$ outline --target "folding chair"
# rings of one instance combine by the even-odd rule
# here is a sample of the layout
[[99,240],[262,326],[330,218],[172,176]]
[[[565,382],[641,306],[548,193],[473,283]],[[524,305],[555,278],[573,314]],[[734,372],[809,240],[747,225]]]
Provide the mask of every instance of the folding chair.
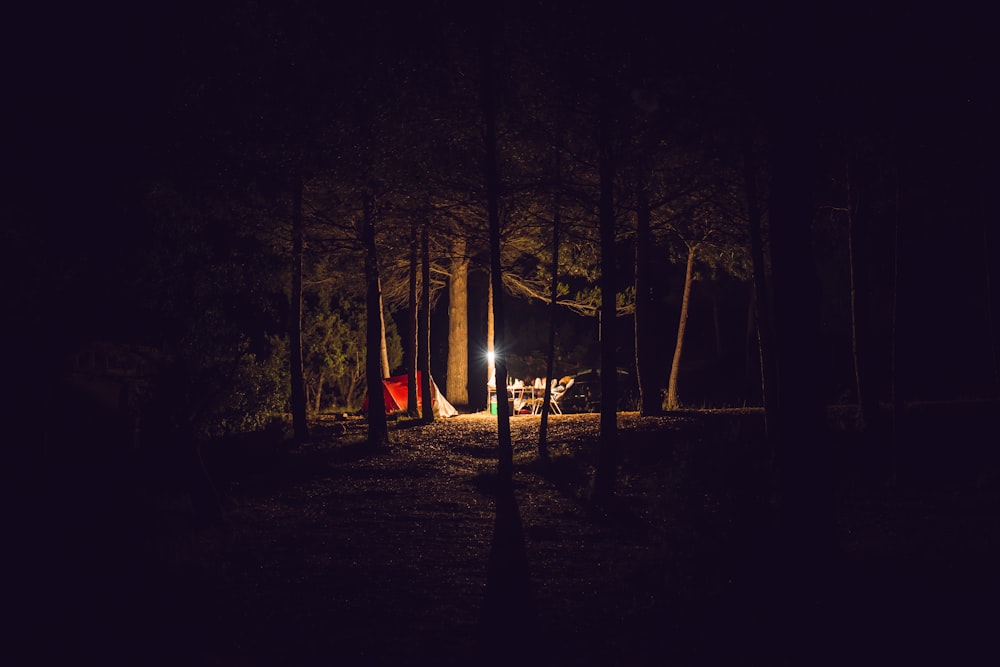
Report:
[[573,385],[575,381],[572,377],[564,384],[558,384],[554,387],[553,387],[550,399],[550,409],[557,414],[562,414],[561,408],[559,405],[559,401]]
[[[563,414],[559,405],[559,401],[565,393],[574,383],[574,379],[570,378],[566,384],[558,384],[558,380],[553,379],[552,384],[549,403],[551,412],[558,414]],[[536,397],[533,408],[533,414],[541,414],[545,394],[539,393]]]

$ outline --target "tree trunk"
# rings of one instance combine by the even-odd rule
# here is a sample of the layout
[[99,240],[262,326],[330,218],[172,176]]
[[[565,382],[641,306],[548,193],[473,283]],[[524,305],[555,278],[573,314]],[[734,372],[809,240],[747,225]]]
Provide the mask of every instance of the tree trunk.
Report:
[[876,416],[877,402],[870,388],[869,374],[867,366],[868,356],[867,351],[870,347],[868,288],[865,272],[864,254],[862,247],[863,230],[859,214],[860,204],[860,197],[854,182],[856,175],[849,165],[847,171],[847,207],[851,332],[854,371],[857,402],[857,423],[862,430],[866,430],[871,420]]
[[[495,389],[496,383],[495,342],[495,327],[493,301],[494,303],[492,280],[490,280],[488,287],[487,322],[487,383],[492,382]],[[489,392],[487,392],[487,403],[486,408],[489,412],[490,404]]]
[[446,395],[453,404],[468,406],[468,380],[469,374],[468,351],[469,326],[468,309],[468,275],[469,261],[467,257],[467,243],[457,235],[453,241],[449,285],[448,334],[448,357],[446,383]]
[[314,407],[314,414],[319,414],[321,409],[321,403],[322,391],[324,379],[324,374],[321,370],[317,379],[316,385]]
[[759,351],[756,316],[755,314],[756,304],[753,287],[750,285],[747,304],[746,327],[744,339],[744,385],[747,398],[745,403],[749,403],[753,399],[755,390],[760,386],[759,379],[761,375],[759,367]]
[[382,318],[381,307],[382,303],[375,237],[374,207],[373,196],[370,192],[364,192],[363,237],[365,250],[364,267],[366,290],[366,379],[368,390],[368,445],[378,449],[390,445],[384,395],[382,389],[383,370],[382,363]]
[[894,212],[893,271],[890,298],[890,410],[891,434],[886,455],[888,483],[893,486],[898,482],[899,468],[898,458],[903,422],[903,395],[900,374],[900,346],[899,307],[902,265],[902,227],[899,167],[897,163],[896,170],[896,187]]
[[418,368],[420,375],[421,413],[424,421],[433,421],[435,417],[433,410],[433,396],[431,388],[431,331],[430,300],[430,263],[429,240],[429,221],[425,219],[422,224],[421,237],[422,276],[421,285],[421,304],[420,335],[418,343]]
[[753,134],[749,127],[745,127],[743,133],[743,154],[744,186],[746,192],[752,268],[754,314],[756,325],[758,356],[762,402],[765,409],[765,431],[770,432],[770,421],[777,418],[778,407],[777,396],[777,372],[775,362],[775,350],[771,307],[766,278],[766,271],[760,202],[757,184],[757,164],[753,141]]
[[293,425],[293,437],[296,442],[302,442],[308,439],[307,402],[305,388],[302,341],[303,260],[304,250],[304,220],[302,208],[302,177],[296,172],[293,183],[292,241],[292,280],[289,315],[289,341],[291,393],[290,397]]
[[379,350],[379,357],[381,373],[383,378],[390,377],[391,370],[389,365],[384,312],[384,300],[383,302],[381,287],[379,277],[378,284],[379,304],[378,308],[379,320],[379,333],[380,337]]
[[697,243],[688,246],[688,252],[684,285],[674,353],[672,360],[667,393],[664,406],[664,410],[674,410],[680,407],[678,397],[678,381],[684,338],[689,312],[690,295],[693,282],[693,269],[698,247]]
[[[774,447],[777,539],[772,564],[776,571],[783,664],[827,664],[835,619],[831,616],[836,538],[834,515],[831,444],[823,397],[823,368],[821,349],[821,288],[813,257],[811,228],[816,206],[811,198],[818,161],[819,127],[813,73],[807,64],[810,45],[798,34],[794,34],[791,45],[782,45],[770,117],[772,121],[772,182],[769,212],[774,297],[773,306],[776,341],[779,413],[777,423],[769,419],[769,436]],[[802,56],[787,60],[788,51]]]
[[601,321],[600,351],[601,355],[601,405],[598,453],[592,488],[592,500],[597,504],[606,504],[614,495],[618,458],[617,433],[617,376],[615,323],[616,318],[615,222],[613,193],[615,169],[612,152],[610,91],[605,89],[601,105],[598,134],[599,172],[599,225],[601,277],[599,282],[601,293],[600,317]]
[[407,375],[407,413],[410,418],[417,418],[421,415],[417,401],[417,360],[418,338],[418,304],[417,300],[418,266],[419,257],[417,240],[418,224],[415,220],[411,222],[410,233],[409,275],[408,296],[408,333],[406,341]]
[[[548,305],[548,342],[546,358],[546,378],[552,378],[554,374],[554,363],[556,340],[556,312],[558,296],[558,281],[560,238],[561,207],[560,194],[560,154],[557,146],[556,153],[555,175],[556,179],[553,206],[552,248],[552,253],[550,293],[550,301]],[[548,381],[544,390],[538,442],[538,454],[540,459],[547,460],[549,456],[547,444],[548,420],[550,411],[551,381]]]
[[996,251],[991,244],[989,228],[992,221],[987,213],[985,204],[982,204],[980,210],[983,226],[984,268],[985,288],[985,301],[987,337],[992,366],[993,396],[1000,399],[1000,337],[998,333],[996,324],[998,299],[993,282],[993,274],[997,269],[994,256]]
[[636,192],[637,203],[634,277],[635,299],[634,327],[636,368],[640,399],[640,415],[645,416],[655,416],[662,412],[662,399],[660,393],[660,380],[662,376],[657,368],[660,358],[657,346],[656,325],[657,315],[653,301],[651,272],[652,266],[652,235],[650,227],[651,215],[649,203],[649,195],[644,173],[641,169]]
[[507,369],[504,336],[505,325],[503,297],[499,206],[500,184],[497,158],[495,85],[492,58],[492,27],[487,24],[483,41],[481,45],[483,61],[482,99],[485,123],[485,149],[484,164],[488,219],[490,256],[490,279],[493,292],[494,332],[498,419],[498,474],[501,488],[512,486],[513,468],[513,456],[508,405],[506,398],[506,387]]

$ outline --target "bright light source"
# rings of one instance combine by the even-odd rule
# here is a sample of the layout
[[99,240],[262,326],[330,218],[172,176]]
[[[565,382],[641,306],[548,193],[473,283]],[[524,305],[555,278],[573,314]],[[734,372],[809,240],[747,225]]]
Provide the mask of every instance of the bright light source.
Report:
[[492,364],[495,363],[495,355],[494,351],[491,350],[487,352],[487,357],[488,363]]

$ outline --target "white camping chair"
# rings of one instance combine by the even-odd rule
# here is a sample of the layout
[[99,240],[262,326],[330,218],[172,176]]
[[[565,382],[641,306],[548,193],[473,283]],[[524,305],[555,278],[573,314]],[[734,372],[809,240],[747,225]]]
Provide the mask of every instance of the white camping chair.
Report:
[[543,403],[546,384],[546,380],[543,378],[535,378],[532,387],[531,407],[533,416],[534,415],[540,414]]
[[[566,384],[559,384],[557,379],[552,379],[552,386],[550,392],[550,411],[559,414],[563,414],[558,402],[564,394],[574,384],[574,379],[570,378]],[[540,392],[536,398],[533,408],[533,414],[541,414],[544,399],[544,395]]]
[[564,384],[558,384],[553,387],[550,399],[551,410],[558,414],[562,414],[562,411],[559,405],[559,401],[572,386],[575,381],[572,377]]

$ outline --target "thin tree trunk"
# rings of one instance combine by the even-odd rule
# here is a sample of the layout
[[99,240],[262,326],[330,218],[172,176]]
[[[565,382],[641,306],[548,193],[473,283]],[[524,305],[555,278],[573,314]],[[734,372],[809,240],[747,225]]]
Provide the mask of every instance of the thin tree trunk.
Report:
[[634,327],[636,371],[640,397],[640,415],[653,416],[662,412],[662,402],[660,382],[661,374],[657,369],[661,357],[656,352],[655,328],[657,319],[652,298],[652,282],[650,274],[652,267],[652,235],[650,227],[651,217],[648,189],[644,172],[640,166],[640,177],[636,191],[637,204],[635,261],[634,274],[635,300]]
[[[556,312],[558,296],[558,282],[561,212],[560,190],[561,186],[560,180],[561,164],[559,147],[556,151],[555,172],[556,180],[554,192],[553,211],[552,244],[552,261],[550,269],[551,273],[548,332],[548,345],[546,359],[546,378],[552,378],[554,374],[554,363],[556,340]],[[551,381],[547,381],[543,396],[542,410],[539,430],[538,453],[540,459],[547,460],[549,456],[547,443],[548,423],[552,385]]]
[[761,211],[757,182],[757,164],[753,143],[753,137],[749,128],[744,128],[743,139],[744,144],[743,151],[744,185],[746,191],[752,267],[754,312],[756,324],[762,402],[765,409],[765,431],[770,433],[770,422],[777,418],[778,408],[777,395],[777,375],[775,361],[775,351],[770,300],[767,286]]
[[899,325],[899,306],[902,265],[902,227],[899,167],[896,166],[896,182],[893,251],[893,270],[890,300],[890,372],[891,436],[889,440],[889,450],[887,454],[888,482],[892,487],[898,482],[899,464],[898,460],[903,422],[903,399],[900,375],[900,348],[899,341],[901,329]]
[[380,337],[379,352],[380,367],[383,378],[390,377],[391,371],[388,356],[388,351],[384,313],[384,304],[380,282],[380,276],[378,282],[379,305],[378,309],[379,319],[379,333]]
[[599,231],[601,259],[600,289],[601,293],[600,317],[601,321],[600,350],[601,354],[601,391],[600,424],[597,461],[592,486],[592,501],[597,504],[606,504],[614,495],[618,461],[617,430],[617,376],[615,323],[616,319],[615,218],[613,193],[615,169],[613,159],[611,127],[610,90],[604,90],[602,96],[598,133],[599,173]]
[[495,85],[492,58],[491,26],[487,25],[485,37],[482,44],[483,68],[482,99],[485,122],[485,170],[490,256],[490,278],[493,292],[494,332],[498,423],[498,475],[502,489],[511,486],[513,481],[513,455],[508,405],[506,398],[506,379],[508,375],[504,339],[505,323],[502,278],[500,221],[499,210],[500,183],[497,158]]
[[467,406],[469,402],[468,395],[468,380],[469,374],[468,351],[469,326],[468,309],[468,275],[469,261],[467,257],[467,243],[460,237],[456,236],[453,241],[449,283],[448,334],[448,357],[446,381],[446,395],[453,404]]
[[851,332],[854,371],[857,402],[857,424],[863,430],[867,429],[870,422],[875,416],[876,402],[868,386],[867,357],[869,330],[867,323],[868,315],[867,282],[865,278],[861,237],[862,229],[859,219],[860,198],[852,179],[857,178],[849,165],[847,171],[847,205]]
[[321,370],[317,379],[315,394],[314,409],[314,414],[319,414],[321,409],[321,403],[322,391],[324,380],[324,374]]
[[[494,311],[493,303],[494,301],[492,281],[491,279],[488,286],[487,321],[487,383],[492,382],[495,390],[497,385],[496,380],[495,345],[495,334]],[[489,392],[487,392],[487,403],[486,408],[489,412],[490,404]]]
[[994,396],[1000,398],[1000,338],[997,331],[996,320],[997,312],[992,275],[995,268],[993,253],[989,231],[990,220],[983,204],[980,208],[983,226],[986,319],[988,342],[992,365],[993,392]]
[[301,176],[296,172],[293,183],[292,240],[292,280],[289,315],[289,342],[291,393],[290,398],[292,414],[294,441],[301,442],[307,440],[309,435],[303,359],[302,338],[303,263],[304,247],[304,220],[302,206],[302,193],[303,185]]
[[418,343],[418,367],[420,378],[421,412],[423,421],[433,421],[435,417],[433,409],[433,395],[431,387],[432,380],[430,371],[431,361],[430,275],[429,228],[429,221],[425,219],[422,224],[421,237],[422,277],[421,284],[421,304],[420,337]]
[[694,274],[693,269],[698,247],[697,243],[688,246],[688,254],[686,265],[685,279],[675,346],[672,360],[667,392],[664,409],[669,410],[674,410],[680,407],[678,396],[678,382],[684,339],[689,312],[690,297]]
[[504,336],[505,320],[501,257],[501,231],[499,207],[501,190],[496,129],[497,102],[493,52],[493,19],[487,11],[483,18],[481,39],[482,75],[481,99],[484,118],[484,172],[488,220],[490,277],[493,300],[496,382],[498,394],[498,428],[496,504],[496,524],[487,577],[487,587],[482,616],[484,647],[489,653],[490,664],[514,664],[537,647],[537,613],[526,554],[523,527],[521,523],[513,485],[513,453],[506,388],[507,368]]
[[410,231],[409,279],[408,292],[408,333],[406,341],[407,373],[407,413],[410,418],[419,418],[420,412],[417,397],[418,386],[417,379],[418,321],[418,303],[417,299],[418,267],[419,258],[417,238],[418,234],[418,221],[412,220]]
[[759,362],[759,351],[756,316],[756,302],[752,285],[749,289],[746,320],[746,328],[744,340],[744,385],[748,399],[752,398],[755,390],[753,383],[759,387],[760,370],[758,366]]
[[375,237],[374,207],[373,196],[370,192],[365,192],[363,206],[363,237],[365,250],[364,267],[366,290],[366,378],[368,390],[368,445],[377,448],[385,447],[390,444],[384,394],[382,390],[383,369],[382,364],[382,331],[381,296]]

